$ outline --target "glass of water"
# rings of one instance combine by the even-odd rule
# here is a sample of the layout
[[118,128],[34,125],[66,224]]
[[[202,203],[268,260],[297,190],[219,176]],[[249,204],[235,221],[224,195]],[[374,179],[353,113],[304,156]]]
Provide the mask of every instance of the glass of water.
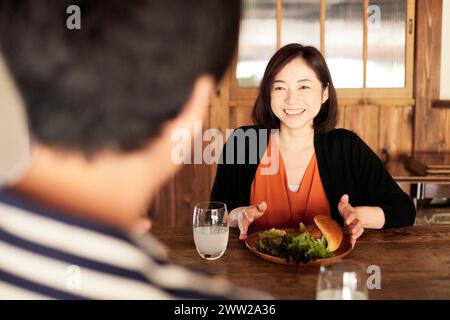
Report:
[[229,235],[229,228],[227,207],[224,203],[218,202],[203,202],[196,205],[195,206],[193,214],[193,232],[194,240],[198,253],[203,259],[210,260],[220,259],[225,252],[227,247]]
[[316,300],[368,300],[367,275],[365,266],[359,262],[341,261],[342,262],[327,266],[321,266],[320,269],[317,283]]

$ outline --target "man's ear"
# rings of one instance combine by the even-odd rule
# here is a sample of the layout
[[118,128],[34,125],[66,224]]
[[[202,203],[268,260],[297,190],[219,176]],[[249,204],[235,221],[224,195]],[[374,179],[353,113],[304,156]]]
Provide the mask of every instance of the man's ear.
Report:
[[328,86],[329,88],[328,84],[324,90],[323,89],[322,96],[322,104],[326,102],[328,100],[329,96],[329,93]]
[[[179,113],[175,118],[171,119],[162,125],[159,135],[149,143],[146,149],[146,168],[150,168],[153,186],[161,186],[172,175],[181,168],[178,161],[179,156],[174,160],[173,155],[174,149],[183,151],[182,157],[191,160],[192,141],[197,137],[202,138],[202,130],[196,130],[196,121],[202,121],[207,113],[211,101],[211,97],[215,84],[214,77],[207,75],[197,77],[190,94]],[[173,133],[178,133],[181,135],[177,135]]]
[[192,129],[194,121],[203,121],[211,101],[211,97],[215,84],[213,77],[209,75],[202,75],[195,82],[189,97],[178,116],[167,124],[167,129],[170,131],[180,128],[185,128],[190,131]]
[[30,145],[27,121],[26,112],[23,101],[10,73],[0,53],[0,91],[1,95],[0,104],[0,126],[1,130],[0,135],[0,188],[2,184],[12,184],[21,178],[28,168],[30,157]]
[[211,95],[215,86],[215,82],[212,76],[206,75],[201,75],[195,82],[192,89],[191,93],[180,114],[180,116],[185,115],[188,119],[195,120],[203,120],[211,101]]

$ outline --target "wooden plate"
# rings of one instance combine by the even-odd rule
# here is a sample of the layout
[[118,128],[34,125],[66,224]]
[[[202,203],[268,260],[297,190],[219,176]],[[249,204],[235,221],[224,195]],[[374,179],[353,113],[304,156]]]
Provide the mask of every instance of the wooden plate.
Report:
[[[302,263],[298,264],[291,262],[287,262],[286,258],[281,258],[269,255],[261,252],[257,250],[256,246],[259,239],[259,232],[255,232],[248,236],[245,242],[247,247],[252,253],[261,258],[268,261],[275,263],[287,265],[302,265]],[[306,265],[328,265],[333,264],[341,260],[351,252],[352,248],[350,241],[344,236],[343,240],[340,247],[335,251],[333,257],[320,259],[310,260]],[[287,233],[291,235],[300,234],[299,229],[284,229]]]

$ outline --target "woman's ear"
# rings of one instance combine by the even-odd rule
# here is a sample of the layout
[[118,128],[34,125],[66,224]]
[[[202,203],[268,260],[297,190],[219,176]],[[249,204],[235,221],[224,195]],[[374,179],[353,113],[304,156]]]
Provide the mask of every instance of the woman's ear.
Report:
[[322,104],[326,102],[328,100],[329,96],[328,84],[323,91],[322,94]]

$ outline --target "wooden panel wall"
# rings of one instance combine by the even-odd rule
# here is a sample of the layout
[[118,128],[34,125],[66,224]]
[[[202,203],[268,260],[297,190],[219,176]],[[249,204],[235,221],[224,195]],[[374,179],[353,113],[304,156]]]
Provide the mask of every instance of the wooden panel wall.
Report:
[[414,138],[414,151],[450,151],[450,109],[437,109],[431,107],[432,100],[438,99],[440,87],[440,65],[441,43],[442,17],[442,0],[418,0],[416,14],[416,33],[415,88],[414,88],[416,100],[415,115]]
[[[153,203],[149,210],[149,215],[151,218],[154,226],[162,225],[169,226],[180,226],[192,224],[192,210],[196,203],[209,200],[211,184],[211,166],[204,164],[187,164],[182,166],[179,172],[171,179],[164,186],[157,194],[153,200]],[[211,127],[209,117],[211,111],[210,109],[208,116],[203,122],[203,130]],[[209,144],[205,142],[204,145]]]
[[169,181],[165,185],[156,196],[152,205],[149,211],[149,215],[152,219],[153,225],[178,226],[192,225],[192,210],[196,203],[209,200],[211,175],[210,167],[206,165],[185,165],[177,175]]

